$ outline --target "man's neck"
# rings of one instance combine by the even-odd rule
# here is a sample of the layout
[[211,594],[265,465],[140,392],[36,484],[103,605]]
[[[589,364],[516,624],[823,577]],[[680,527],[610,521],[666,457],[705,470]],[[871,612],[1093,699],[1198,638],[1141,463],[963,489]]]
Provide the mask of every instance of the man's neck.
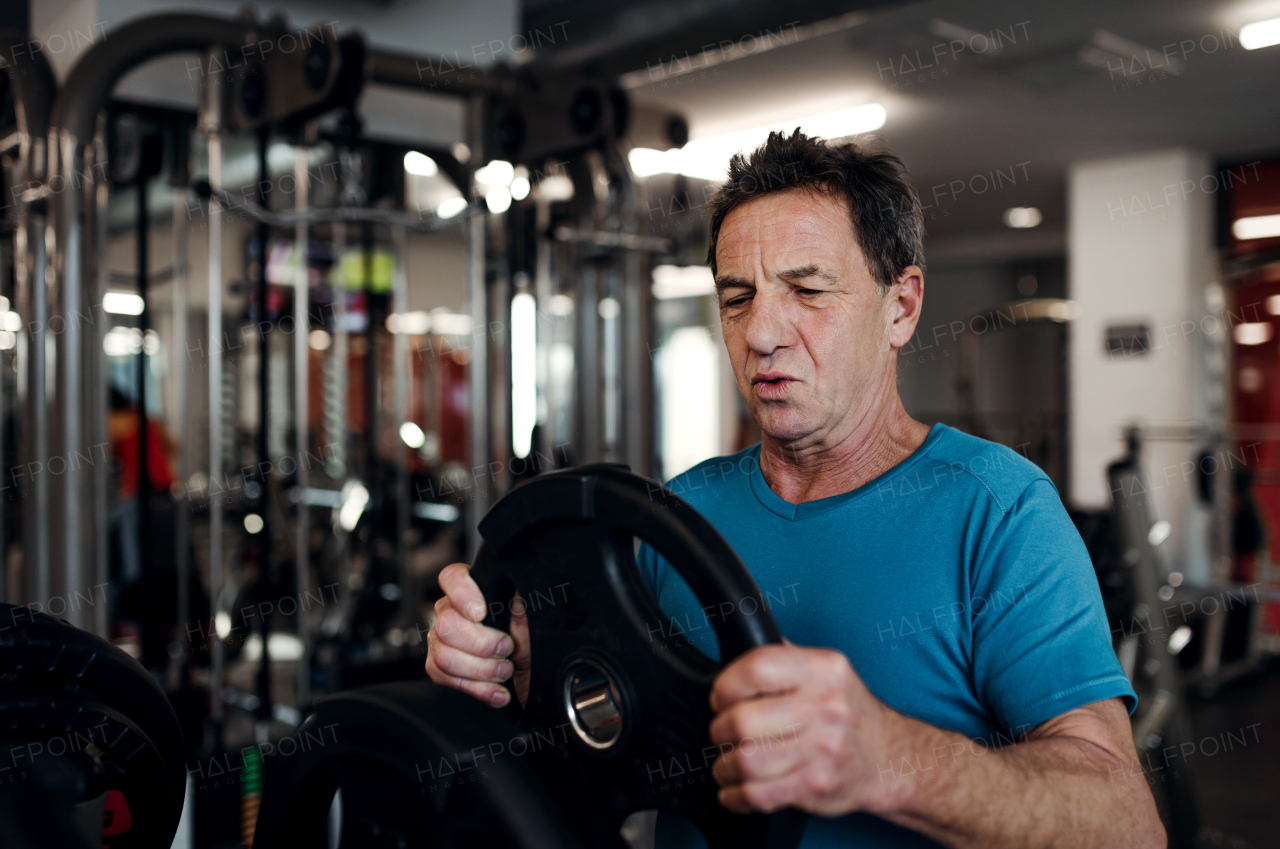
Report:
[[932,428],[909,417],[895,393],[892,403],[880,412],[857,423],[846,436],[833,446],[818,445],[802,448],[777,441],[766,434],[762,438],[760,459],[762,472],[770,488],[788,503],[797,504],[813,501],[849,492],[875,479],[907,458],[925,441]]

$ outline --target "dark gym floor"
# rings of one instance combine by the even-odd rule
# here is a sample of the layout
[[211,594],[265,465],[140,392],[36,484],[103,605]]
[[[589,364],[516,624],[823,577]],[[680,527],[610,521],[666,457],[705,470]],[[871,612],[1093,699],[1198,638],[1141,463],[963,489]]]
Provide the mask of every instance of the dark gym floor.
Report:
[[[1188,760],[1193,766],[1197,781],[1201,824],[1247,842],[1254,849],[1280,849],[1280,662],[1273,662],[1264,673],[1226,685],[1212,700],[1190,703],[1197,750]],[[1221,744],[1227,734],[1235,735],[1228,752]],[[1243,746],[1238,743],[1241,736],[1247,741]]]

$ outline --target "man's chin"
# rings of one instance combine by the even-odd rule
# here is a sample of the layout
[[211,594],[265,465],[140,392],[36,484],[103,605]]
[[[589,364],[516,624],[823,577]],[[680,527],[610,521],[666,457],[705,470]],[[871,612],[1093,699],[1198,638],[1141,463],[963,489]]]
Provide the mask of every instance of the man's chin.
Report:
[[815,427],[793,411],[786,413],[775,410],[764,410],[762,415],[758,413],[756,417],[762,433],[773,441],[786,445],[804,439],[814,433]]

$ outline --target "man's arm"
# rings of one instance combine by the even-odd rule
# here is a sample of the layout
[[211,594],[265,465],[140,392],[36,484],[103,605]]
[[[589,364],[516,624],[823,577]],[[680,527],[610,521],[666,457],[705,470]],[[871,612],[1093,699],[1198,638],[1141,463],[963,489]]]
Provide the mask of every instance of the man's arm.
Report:
[[841,652],[783,645],[757,649],[731,663],[718,677],[712,695],[712,739],[725,752],[714,765],[722,803],[734,811],[771,811],[790,806],[828,817],[865,810],[953,847],[1122,846],[1126,849],[1165,846],[1165,835],[1131,741],[1127,714],[1117,698],[1071,710],[1032,729],[1024,742],[997,750],[898,713],[871,695]]

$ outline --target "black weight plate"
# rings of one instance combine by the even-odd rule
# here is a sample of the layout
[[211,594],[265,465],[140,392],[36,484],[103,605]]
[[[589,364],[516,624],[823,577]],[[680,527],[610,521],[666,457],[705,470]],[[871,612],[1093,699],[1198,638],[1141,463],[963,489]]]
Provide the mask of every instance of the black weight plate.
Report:
[[101,760],[108,790],[121,793],[127,805],[131,821],[128,830],[102,838],[100,844],[111,849],[158,849],[171,845],[183,799],[172,795],[169,770],[151,738],[131,720],[87,692],[48,690],[17,685],[7,686],[0,702],[0,756],[13,768],[41,768],[45,759],[68,757],[76,752],[93,751]]
[[297,731],[295,748],[278,745],[266,765],[266,780],[254,843],[258,849],[310,849],[321,844],[334,789],[341,788],[342,844],[347,849],[441,847],[445,849],[577,849],[584,848],[528,766],[526,754],[531,743],[499,712],[481,707],[470,696],[423,681],[387,683],[317,699],[315,711]]
[[[28,608],[0,603],[0,675],[13,674],[14,685],[47,692],[46,697],[52,699],[71,695],[84,696],[98,703],[102,713],[147,741],[143,749],[154,753],[157,763],[147,762],[145,786],[159,805],[150,816],[157,835],[166,835],[152,846],[168,846],[177,827],[185,796],[186,775],[185,752],[178,718],[158,684],[136,660],[101,638]],[[130,757],[117,761],[124,774],[141,769]],[[8,686],[0,696],[0,703],[8,704],[12,690]]]
[[[718,753],[709,738],[711,684],[720,667],[669,628],[669,620],[644,582],[635,563],[633,541],[637,537],[653,545],[679,572],[703,606],[718,612],[712,619],[724,664],[754,647],[781,641],[780,633],[753,578],[730,546],[706,519],[668,490],[617,465],[595,465],[539,476],[501,499],[479,525],[484,540],[471,573],[490,604],[487,624],[505,630],[510,621],[510,602],[517,589],[529,617],[532,662],[530,689],[520,720],[521,728],[556,740],[533,758],[558,794],[582,803],[577,809],[600,841],[613,841],[628,814],[645,809],[668,810],[687,818],[702,831],[710,849],[795,847],[799,842],[807,818],[793,809],[769,816],[732,814],[720,805],[710,767]],[[609,701],[620,706],[620,717],[612,714]]]

